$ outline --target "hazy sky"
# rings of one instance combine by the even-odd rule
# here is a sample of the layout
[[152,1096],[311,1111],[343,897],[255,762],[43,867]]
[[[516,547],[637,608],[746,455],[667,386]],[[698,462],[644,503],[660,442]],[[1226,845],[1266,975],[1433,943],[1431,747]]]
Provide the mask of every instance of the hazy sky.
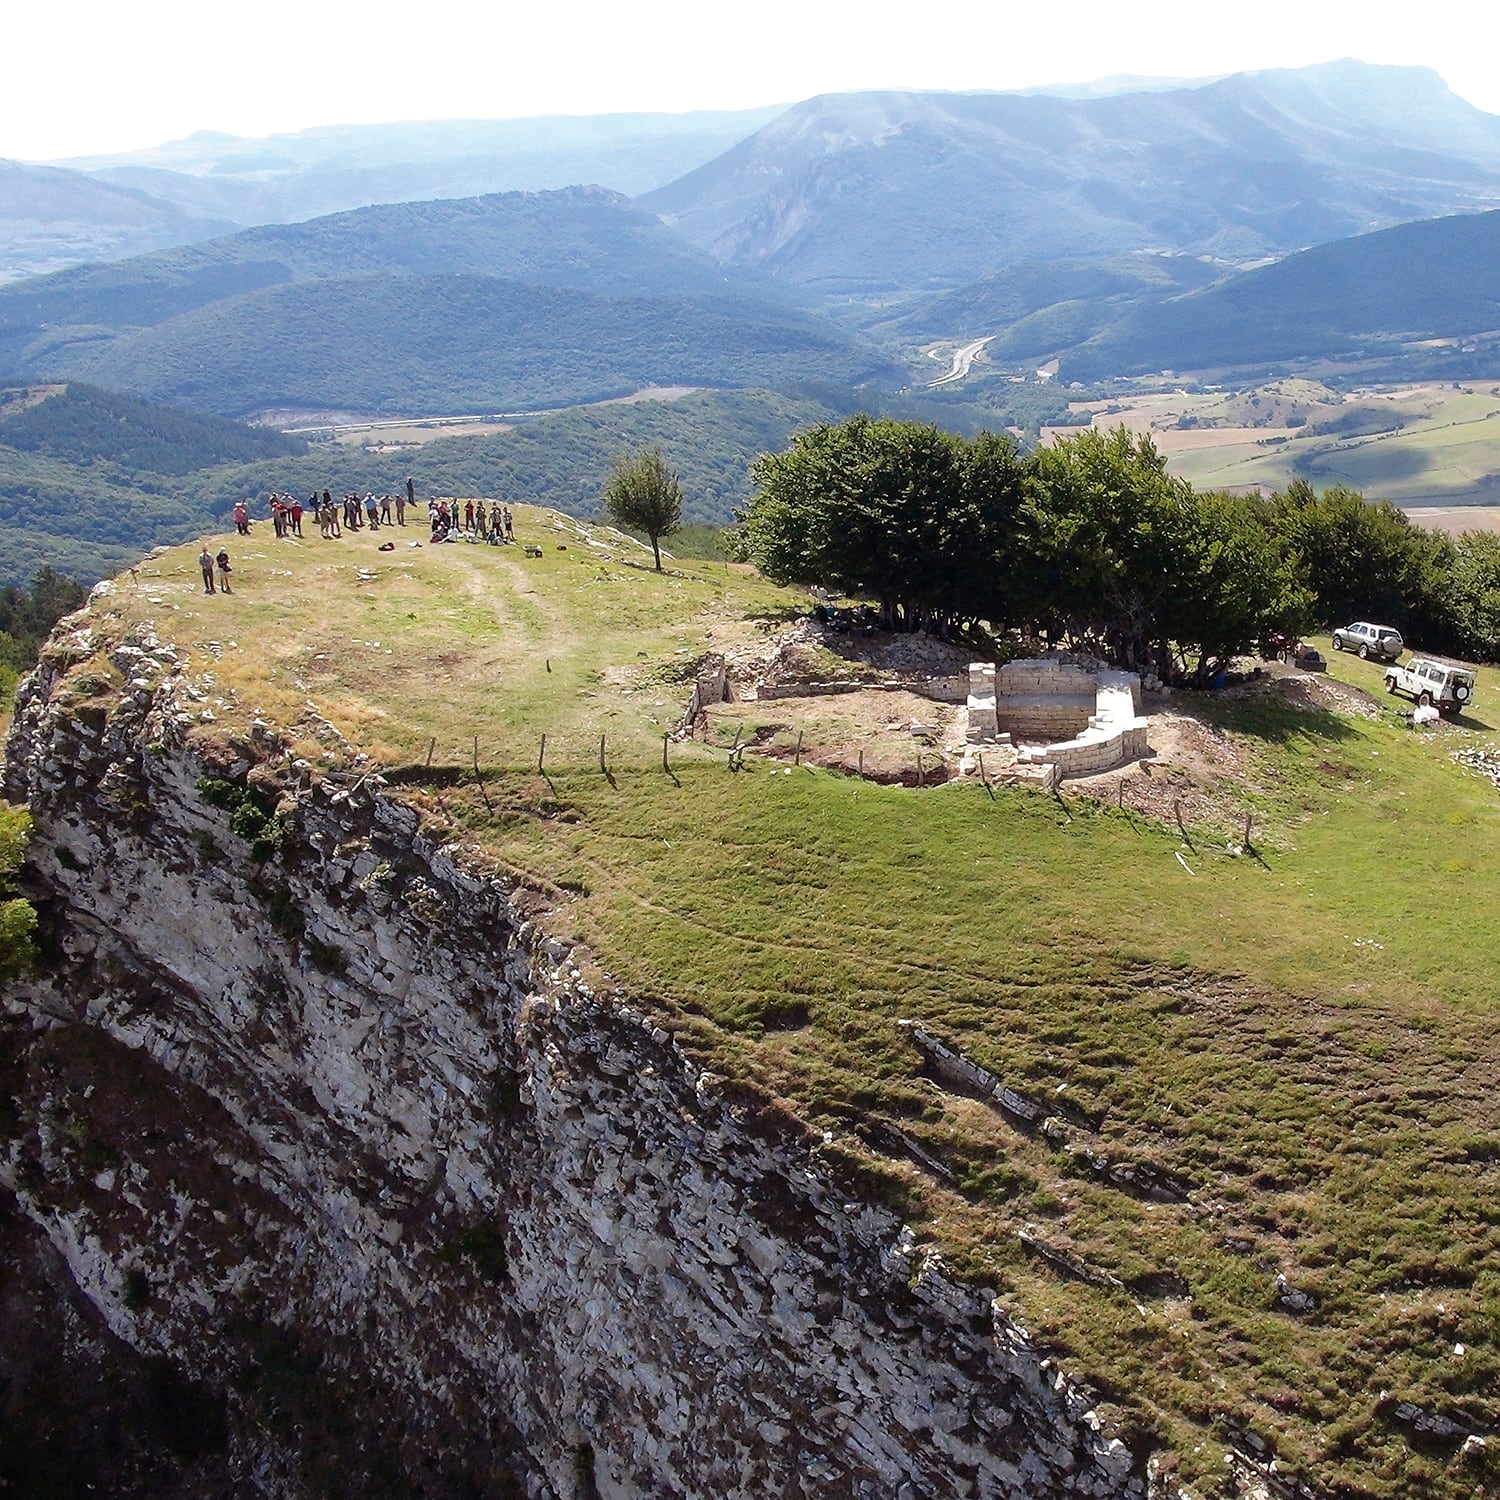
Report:
[[752,0],[729,6],[699,0],[592,0],[390,3],[386,0],[262,0],[239,6],[204,5],[203,0],[74,0],[54,11],[49,4],[10,5],[5,22],[6,78],[0,93],[0,156],[34,160],[145,147],[206,128],[255,137],[330,123],[741,107],[799,100],[817,93],[883,87],[1003,89],[1128,73],[1188,77],[1346,58],[1434,67],[1456,92],[1482,108],[1500,114],[1500,5],[1494,0],[1428,0],[1417,6],[1374,0],[1263,0],[1247,7],[1202,0],[1050,0],[938,0],[897,5],[836,0]]

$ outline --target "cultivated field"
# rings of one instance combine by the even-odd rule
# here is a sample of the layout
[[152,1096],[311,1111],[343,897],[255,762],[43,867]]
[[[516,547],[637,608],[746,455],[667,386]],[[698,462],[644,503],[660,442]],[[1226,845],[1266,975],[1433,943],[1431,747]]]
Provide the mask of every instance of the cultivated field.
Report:
[[1320,489],[1338,482],[1411,510],[1500,504],[1500,386],[1480,384],[1385,387],[1342,395],[1311,380],[1283,379],[1247,392],[1146,392],[1105,402],[1078,403],[1077,410],[1091,412],[1094,426],[1124,425],[1149,432],[1174,471],[1201,489],[1262,487],[1270,491],[1300,476]]
[[[697,1056],[806,1121],[812,1156],[894,1202],[957,1273],[986,1283],[1066,1368],[1092,1380],[1124,1436],[1169,1447],[1178,1477],[1206,1496],[1221,1479],[1228,1447],[1270,1455],[1326,1493],[1442,1500],[1496,1493],[1498,1447],[1463,1440],[1500,1431],[1500,1059],[1494,1039],[1500,980],[1500,790],[1454,758],[1496,746],[1500,673],[1482,672],[1474,717],[1421,733],[1382,695],[1376,666],[1337,656],[1331,681],[1287,678],[1170,704],[1187,728],[1110,798],[982,787],[972,780],[916,789],[817,768],[823,734],[838,736],[841,765],[882,727],[835,703],[805,717],[804,764],[793,765],[784,703],[742,704],[737,727],[780,751],[731,771],[725,744],[661,743],[683,710],[697,659],[711,649],[743,661],[771,651],[806,602],[739,568],[681,563],[658,577],[632,543],[522,508],[516,531],[543,553],[462,545],[377,550],[367,534],[341,542],[226,539],[236,561],[234,596],[203,596],[190,547],[163,554],[93,607],[106,635],[147,623],[183,646],[210,717],[198,731],[206,755],[261,711],[291,725],[299,754],[332,770],[369,755],[431,821],[549,899],[554,928],[586,946],[594,974],[654,1012]],[[1038,1105],[1053,1121],[1044,1132],[955,1090],[930,1068],[901,1021],[917,1021]],[[318,736],[325,719],[347,736],[348,750]],[[99,657],[97,691],[117,679]],[[1186,805],[1187,844],[1170,810]],[[1250,812],[1253,849],[1237,850]]]

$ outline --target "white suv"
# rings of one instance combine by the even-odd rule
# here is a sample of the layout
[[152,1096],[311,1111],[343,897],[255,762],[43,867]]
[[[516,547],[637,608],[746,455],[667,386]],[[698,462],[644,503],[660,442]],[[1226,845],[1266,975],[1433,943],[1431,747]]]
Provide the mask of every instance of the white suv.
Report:
[[1401,693],[1414,699],[1418,704],[1434,706],[1442,714],[1460,714],[1471,705],[1476,679],[1472,671],[1428,658],[1414,657],[1403,666],[1391,666],[1386,670],[1385,679],[1388,693]]
[[1402,637],[1395,629],[1363,622],[1356,622],[1333,631],[1332,644],[1335,650],[1355,650],[1361,659],[1376,657],[1395,662],[1405,648]]

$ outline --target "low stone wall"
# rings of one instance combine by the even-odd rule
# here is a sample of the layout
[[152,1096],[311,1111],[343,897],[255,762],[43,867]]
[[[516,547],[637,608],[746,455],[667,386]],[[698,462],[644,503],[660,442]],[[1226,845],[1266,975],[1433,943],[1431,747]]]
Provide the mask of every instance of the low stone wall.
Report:
[[995,678],[997,728],[1019,738],[1061,739],[1076,735],[1086,728],[1096,703],[1096,682],[1093,674],[1083,667],[1059,660],[1041,658],[1013,660],[998,669]]
[[760,683],[756,688],[757,701],[765,701],[831,695],[849,694],[873,686],[856,681],[835,681],[831,682],[798,682],[779,684]]
[[1108,729],[1092,729],[1074,739],[1049,745],[1042,749],[1025,752],[1023,758],[1057,766],[1064,775],[1091,774],[1110,769],[1126,761],[1149,753],[1146,720],[1142,718]]
[[902,681],[868,682],[849,680],[774,684],[764,683],[757,685],[756,698],[761,701],[847,694],[860,691],[879,692],[905,691],[936,701],[963,704],[968,692],[968,678],[961,676],[951,676],[911,682]]
[[1096,683],[1095,712],[1089,716],[1086,729],[1069,739],[1024,752],[1021,758],[1057,767],[1062,775],[1094,774],[1150,752],[1147,736],[1148,720],[1140,715],[1140,679],[1133,673],[1101,671],[1092,678]]
[[1056,767],[1056,774],[1092,774],[1149,752],[1146,719],[1140,716],[1140,682],[1136,674],[1098,670],[1062,660],[1028,658],[997,668],[987,663],[971,664],[968,700],[968,742],[981,743],[1009,735],[1051,742],[1020,752],[1019,762]]
[[726,659],[717,653],[706,657],[700,667],[683,716],[677,726],[677,733],[689,732],[700,714],[710,706],[729,701],[733,696],[729,681]]
[[912,686],[911,690],[932,700],[956,704],[965,703],[970,690],[969,678],[961,674],[944,677],[934,677],[921,684]]

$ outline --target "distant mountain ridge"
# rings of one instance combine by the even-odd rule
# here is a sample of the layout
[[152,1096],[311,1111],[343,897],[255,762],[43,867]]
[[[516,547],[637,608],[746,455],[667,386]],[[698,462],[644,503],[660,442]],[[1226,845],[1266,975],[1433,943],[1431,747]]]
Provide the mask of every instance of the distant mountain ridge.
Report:
[[823,97],[796,106],[717,159],[639,200],[695,244],[725,261],[761,268],[832,295],[952,288],[1023,259],[1108,256],[1143,249],[1186,251],[1233,262],[1274,255],[1392,223],[1500,205],[1500,119],[1467,106],[1429,70],[1348,63],[1232,76],[1199,87],[1070,98],[1053,95],[870,93]]
[[622,197],[595,188],[374,207],[303,224],[263,227],[204,243],[0,287],[0,366],[36,379],[85,379],[147,398],[240,418],[278,409],[337,410],[384,416],[529,409],[622,395],[649,384],[773,387],[901,380],[878,350],[807,310],[758,275],[725,270]]
[[149,150],[65,160],[56,164],[143,189],[192,211],[221,213],[245,223],[288,222],[383,203],[596,185],[632,196],[669,182],[774,118],[786,106],[773,104],[744,110],[536,117],[510,120],[454,120],[318,127],[254,140],[206,131]]
[[208,131],[146,150],[38,164],[0,163],[0,282],[194,242],[247,226],[299,221],[374,205],[593,185],[632,195],[666,183],[714,156],[782,111],[781,104],[747,110],[334,126],[252,140]]
[[0,369],[27,366],[27,340],[44,327],[53,343],[67,338],[66,327],[149,326],[207,303],[272,285],[369,273],[470,272],[601,293],[712,292],[726,287],[727,272],[619,195],[598,188],[575,188],[552,193],[509,193],[480,198],[375,206],[300,224],[263,226],[129,260],[83,267],[0,288]]
[[81,261],[116,259],[230,231],[236,225],[225,217],[172,204],[138,188],[101,181],[79,172],[0,159],[0,283],[27,275],[40,274]]

